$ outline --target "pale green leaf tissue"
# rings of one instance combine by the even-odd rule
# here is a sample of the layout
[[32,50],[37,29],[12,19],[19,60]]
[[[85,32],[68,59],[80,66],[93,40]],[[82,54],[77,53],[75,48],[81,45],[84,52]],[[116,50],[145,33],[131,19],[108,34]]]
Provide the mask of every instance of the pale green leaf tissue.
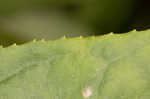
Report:
[[138,32],[132,30],[130,33],[120,34],[110,34],[103,36],[98,37],[80,38],[65,39],[65,38],[53,41],[42,41],[32,42],[18,46],[14,45],[6,48],[0,48],[0,99],[150,99],[150,30]]

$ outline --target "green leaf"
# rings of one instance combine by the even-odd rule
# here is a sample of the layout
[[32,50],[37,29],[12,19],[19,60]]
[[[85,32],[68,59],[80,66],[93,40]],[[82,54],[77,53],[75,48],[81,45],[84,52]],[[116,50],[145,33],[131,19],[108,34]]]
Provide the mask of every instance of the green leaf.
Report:
[[15,45],[5,48],[0,48],[0,99],[150,99],[150,59],[150,30],[139,32],[133,31],[129,33],[123,34],[109,34],[104,36],[84,38],[80,37],[79,38],[67,39],[63,38],[58,40],[52,41],[36,41],[25,44],[19,46]]

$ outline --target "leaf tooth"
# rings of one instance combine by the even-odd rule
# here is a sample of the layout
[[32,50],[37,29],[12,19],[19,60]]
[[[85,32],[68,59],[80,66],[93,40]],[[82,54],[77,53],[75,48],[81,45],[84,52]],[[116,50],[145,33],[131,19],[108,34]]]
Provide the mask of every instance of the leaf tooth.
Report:
[[65,39],[67,39],[65,35],[62,37],[60,38],[64,40]]
[[134,29],[130,32],[136,32],[138,30]]
[[83,36],[79,35],[81,36],[78,38],[83,39]]
[[11,46],[17,46],[17,44],[15,43]]
[[112,32],[108,33],[111,35],[114,35],[114,33]]
[[34,38],[32,42],[34,43],[37,42],[36,38],[35,40]]
[[93,39],[97,38],[95,36],[91,36],[92,40]]
[[45,43],[43,42],[46,42],[44,38],[43,39],[42,37],[41,42]]
[[0,48],[3,48],[3,45],[0,45]]

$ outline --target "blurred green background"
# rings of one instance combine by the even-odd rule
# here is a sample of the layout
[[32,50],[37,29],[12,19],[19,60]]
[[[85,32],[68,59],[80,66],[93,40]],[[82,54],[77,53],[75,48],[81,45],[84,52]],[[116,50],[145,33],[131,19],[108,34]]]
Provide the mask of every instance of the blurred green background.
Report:
[[[126,32],[136,28],[140,30],[147,28],[149,28],[144,25],[149,23],[146,18],[142,9],[145,8],[146,4],[144,0],[141,1],[137,0],[0,0],[0,44],[6,46],[7,46],[13,43],[21,44],[25,42],[30,41],[34,39],[39,39],[54,40],[59,38],[65,35],[67,37],[74,37],[82,35],[82,36],[99,35],[105,34],[111,32]],[[148,9],[146,12],[144,9],[145,13],[148,13]]]

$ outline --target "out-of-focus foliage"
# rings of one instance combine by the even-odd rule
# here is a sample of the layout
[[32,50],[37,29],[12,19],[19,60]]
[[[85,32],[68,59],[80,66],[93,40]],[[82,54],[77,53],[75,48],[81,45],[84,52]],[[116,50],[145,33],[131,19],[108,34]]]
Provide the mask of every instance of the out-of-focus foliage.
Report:
[[79,38],[69,39],[62,38],[62,39],[54,41],[43,41],[33,42],[19,46],[14,45],[10,47],[6,48],[0,48],[0,87],[0,95],[1,99],[150,99],[150,81],[149,77],[150,73],[150,63],[149,59],[150,51],[150,29],[149,31],[137,32],[133,31],[129,33],[120,35],[116,34],[111,34],[100,37]]
[[[0,35],[2,39],[0,39],[0,43],[2,43],[9,44],[13,42],[20,43],[36,38],[39,39],[43,38],[48,39],[55,39],[61,37],[61,36],[66,35],[70,37],[75,36],[79,36],[81,35],[86,36],[110,32],[120,32],[124,31],[128,28],[134,13],[136,2],[136,0],[0,0],[0,31]],[[12,42],[7,42],[7,41],[11,41]]]
[[133,19],[133,23],[131,27],[129,28],[132,28],[133,30],[133,28],[138,30],[142,30],[149,29],[150,27],[150,8],[149,3],[150,5],[150,0],[139,0],[140,2],[139,1],[139,6],[136,10],[136,12],[135,16],[137,16]]

